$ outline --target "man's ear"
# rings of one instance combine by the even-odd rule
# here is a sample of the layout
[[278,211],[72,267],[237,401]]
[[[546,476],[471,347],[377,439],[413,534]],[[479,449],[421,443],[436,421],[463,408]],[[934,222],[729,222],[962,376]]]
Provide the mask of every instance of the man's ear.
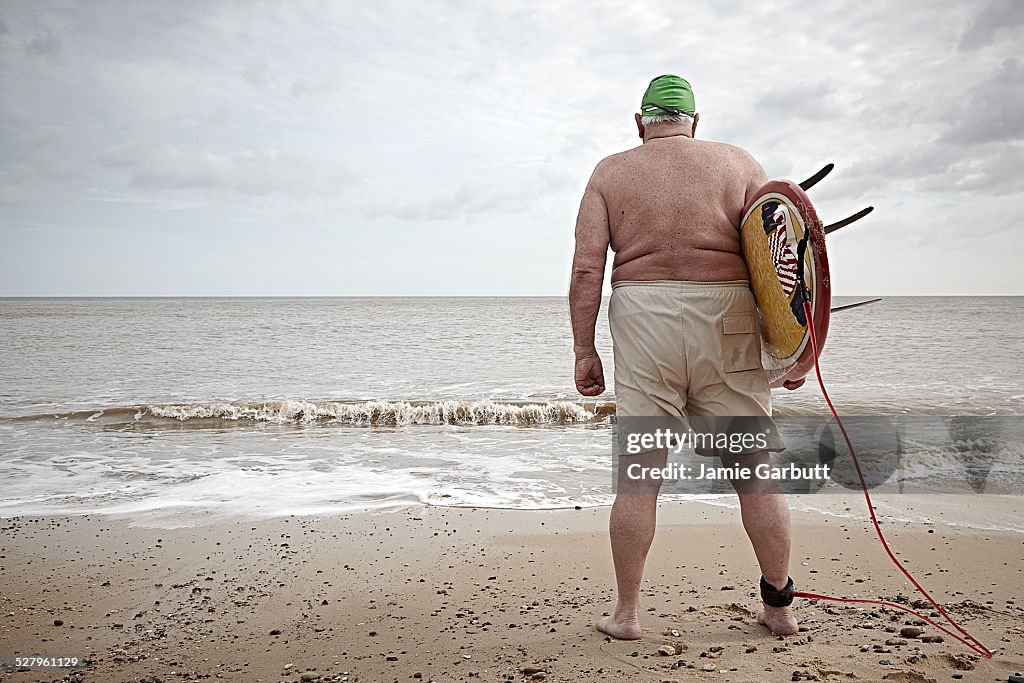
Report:
[[692,129],[691,133],[691,137],[695,137],[695,135],[700,116],[699,113],[695,113],[693,119]]
[[637,113],[634,116],[638,131],[639,138],[642,140],[644,139],[645,130],[641,120],[641,115]]

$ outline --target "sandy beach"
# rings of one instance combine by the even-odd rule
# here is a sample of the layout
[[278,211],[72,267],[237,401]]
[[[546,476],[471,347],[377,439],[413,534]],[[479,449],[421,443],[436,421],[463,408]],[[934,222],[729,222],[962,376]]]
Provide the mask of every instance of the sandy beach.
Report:
[[[1017,534],[955,531],[946,526],[886,525],[892,545],[920,580],[966,628],[997,653],[993,660],[981,660],[947,636],[940,644],[920,639],[938,632],[926,626],[918,638],[899,633],[914,618],[894,611],[797,600],[801,634],[774,638],[754,619],[757,568],[734,510],[672,500],[662,505],[659,530],[646,572],[642,641],[612,641],[593,629],[594,621],[613,606],[613,576],[606,532],[608,509],[521,511],[429,507],[325,518],[288,517],[266,522],[238,521],[171,530],[140,527],[106,516],[4,519],[0,567],[0,654],[78,656],[85,662],[76,669],[33,669],[0,673],[9,681],[171,681],[213,678],[234,681],[616,681],[953,680],[1004,681],[1024,668],[1024,540]],[[913,588],[896,573],[865,523],[796,512],[793,573],[798,589],[841,596],[916,601]]]

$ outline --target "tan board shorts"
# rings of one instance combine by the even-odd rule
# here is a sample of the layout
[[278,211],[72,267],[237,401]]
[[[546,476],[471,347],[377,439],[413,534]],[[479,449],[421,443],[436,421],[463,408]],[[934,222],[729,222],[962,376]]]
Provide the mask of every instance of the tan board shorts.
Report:
[[[693,430],[694,416],[728,418],[740,416],[751,417],[769,433],[767,451],[785,449],[772,418],[771,392],[761,362],[761,344],[754,298],[746,281],[704,282],[676,281],[621,281],[614,284],[608,314],[614,354],[614,390],[620,431],[624,418],[688,418]],[[721,455],[705,449],[698,454]],[[744,449],[747,454],[764,449]],[[638,419],[631,424],[644,424]],[[749,425],[750,420],[737,422]]]

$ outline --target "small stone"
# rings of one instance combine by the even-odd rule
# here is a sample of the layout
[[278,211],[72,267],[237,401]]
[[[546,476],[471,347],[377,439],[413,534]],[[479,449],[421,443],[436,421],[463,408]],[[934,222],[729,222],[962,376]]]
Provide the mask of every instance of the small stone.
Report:
[[920,637],[920,641],[924,643],[940,643],[944,642],[943,636],[939,635],[928,635]]
[[711,672],[716,670],[716,665],[712,663],[708,663],[701,666],[701,671],[707,672]]
[[319,674],[312,672],[307,671],[301,674],[300,679],[304,683],[308,683],[319,679]]
[[537,672],[531,676],[531,680],[541,681],[545,680],[547,676],[546,672]]
[[919,627],[913,626],[909,626],[907,627],[903,627],[900,631],[900,635],[905,638],[916,638],[923,633],[923,629]]
[[274,636],[280,635],[281,631],[278,629],[274,629],[269,632],[269,635]]
[[53,622],[54,627],[55,626],[61,626],[64,624],[63,620],[59,619],[55,619]]
[[660,656],[667,656],[669,657],[674,656],[677,654],[675,646],[671,645],[662,645],[657,651]]
[[733,585],[725,585],[721,587],[722,592],[723,591],[731,591],[736,589]]
[[536,666],[525,666],[520,669],[521,673],[525,675],[531,676],[537,673],[546,673],[546,669],[542,667]]

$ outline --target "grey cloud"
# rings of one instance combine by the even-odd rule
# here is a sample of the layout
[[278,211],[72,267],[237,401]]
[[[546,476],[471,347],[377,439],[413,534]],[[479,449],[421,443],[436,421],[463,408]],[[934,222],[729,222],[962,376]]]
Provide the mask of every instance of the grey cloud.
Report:
[[31,56],[42,58],[56,58],[61,54],[63,47],[62,42],[49,32],[34,36],[25,45],[25,52]]
[[981,195],[1002,196],[1024,191],[1024,179],[1021,175],[1021,170],[1024,166],[1024,145],[1019,144],[995,145],[983,158],[963,159],[950,165],[945,172],[923,177],[917,185],[918,189],[923,191],[972,193]]
[[774,84],[756,101],[755,108],[759,115],[772,116],[791,122],[796,119],[815,121],[833,120],[841,115],[842,110],[835,98],[836,87],[827,81],[787,83]]
[[[159,242],[162,231],[233,220],[259,224],[264,237],[300,224],[328,226],[346,248],[368,235],[366,246],[422,223],[441,231],[468,215],[480,229],[482,247],[501,243],[491,232],[516,223],[530,237],[522,255],[542,261],[575,212],[583,185],[598,158],[638,144],[631,118],[648,79],[672,71],[692,79],[703,118],[698,135],[748,147],[772,174],[806,175],[832,160],[838,169],[813,195],[835,213],[857,209],[863,195],[887,221],[897,214],[906,236],[954,219],[936,200],[944,192],[961,216],[992,215],[993,205],[1010,205],[1022,190],[1021,62],[1011,38],[1024,2],[963,1],[826,3],[695,0],[683,6],[652,0],[509,4],[451,0],[271,3],[35,0],[5,5],[0,26],[0,197],[6,218],[57,221],[72,215],[84,225],[139,225],[137,239]],[[493,287],[521,292],[521,280],[505,280]],[[271,262],[275,255],[253,245],[254,254]],[[380,105],[393,96],[410,109]],[[42,267],[37,281],[61,276]],[[111,242],[81,247],[109,251]],[[370,271],[354,263],[353,278]],[[495,272],[515,270],[505,262]]]
[[940,141],[948,144],[965,145],[995,141],[1019,140],[1024,137],[1024,65],[1019,58],[1008,58],[1001,63],[991,77],[969,89],[959,116],[941,136]]
[[106,167],[123,171],[131,187],[155,192],[184,190],[205,192],[224,190],[243,195],[260,196],[279,194],[300,198],[315,196],[333,197],[357,182],[354,175],[346,169],[327,166],[320,161],[274,150],[246,150],[235,152],[213,152],[165,144],[147,146],[126,146],[109,151],[102,159]]
[[444,221],[472,215],[487,214],[491,215],[520,213],[530,210],[538,199],[556,193],[560,193],[579,184],[579,179],[563,170],[543,167],[534,169],[525,169],[517,180],[495,176],[474,178],[463,182],[453,191],[427,199],[391,202],[386,205],[368,209],[368,215],[385,215],[408,221]]
[[471,215],[498,211],[515,210],[515,204],[518,197],[522,208],[522,196],[510,189],[501,189],[489,184],[473,183],[465,183],[449,194],[426,200],[397,202],[389,206],[371,211],[372,215],[388,215],[402,220],[415,222],[430,221],[441,221]]
[[958,44],[959,51],[973,51],[990,44],[998,33],[1024,24],[1024,4],[1018,0],[991,0],[973,18],[964,31]]
[[243,72],[243,78],[246,83],[253,86],[262,86],[268,83],[267,69],[264,64],[248,66]]
[[[1024,178],[1019,171],[1024,165],[1024,116],[1024,64],[1019,58],[1006,58],[993,67],[987,76],[972,86],[943,100],[949,87],[945,78],[912,89],[913,97],[927,103],[905,126],[894,125],[891,130],[881,129],[867,140],[871,146],[864,149],[859,160],[846,172],[843,191],[852,197],[884,193],[894,186],[911,191],[953,193],[963,196],[998,196],[1024,191]],[[948,106],[935,106],[935,101],[948,101]],[[827,187],[823,194],[830,195],[837,190]],[[891,119],[886,108],[886,123]]]
[[970,148],[958,147],[935,140],[927,144],[887,149],[881,153],[858,162],[842,175],[842,184],[825,190],[821,195],[828,197],[839,195],[853,199],[866,196],[872,197],[885,194],[899,188],[916,192],[955,194],[962,196],[1000,196],[1024,191],[1024,176],[1019,172],[1024,164],[1024,146],[1018,143],[977,145]]

